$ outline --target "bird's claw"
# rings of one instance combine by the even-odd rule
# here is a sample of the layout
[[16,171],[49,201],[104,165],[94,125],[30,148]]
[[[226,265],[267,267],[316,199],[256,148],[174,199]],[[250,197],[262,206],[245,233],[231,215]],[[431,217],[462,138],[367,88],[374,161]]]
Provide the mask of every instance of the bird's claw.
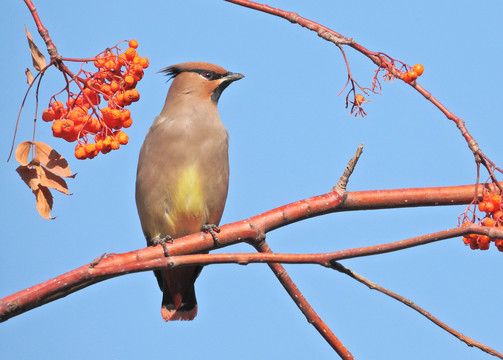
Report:
[[204,226],[203,224],[202,230],[203,232],[210,233],[213,239],[215,246],[220,246],[220,243],[218,238],[216,234],[220,232],[220,228],[217,225],[213,224],[205,224]]
[[168,236],[162,237],[158,236],[151,240],[151,242],[153,246],[157,245],[161,245],[163,249],[165,257],[167,257],[169,256],[168,251],[166,246],[166,242],[171,243],[173,242],[173,238],[171,236],[167,235]]

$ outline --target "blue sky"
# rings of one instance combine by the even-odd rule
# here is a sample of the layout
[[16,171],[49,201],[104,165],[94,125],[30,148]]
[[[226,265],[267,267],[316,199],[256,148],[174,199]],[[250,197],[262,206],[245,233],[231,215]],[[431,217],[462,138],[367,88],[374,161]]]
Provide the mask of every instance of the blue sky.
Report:
[[[140,54],[149,57],[151,65],[138,87],[142,99],[131,107],[134,126],[129,129],[130,143],[120,150],[87,162],[72,159],[73,146],[52,137],[48,125],[39,125],[37,139],[51,144],[69,159],[77,178],[68,182],[73,196],[55,195],[54,221],[43,220],[35,211],[33,195],[16,174],[14,161],[0,165],[3,205],[0,262],[0,298],[87,263],[104,252],[122,253],[145,246],[134,202],[134,184],[138,152],[149,125],[161,110],[169,84],[157,70],[172,64],[194,60],[214,63],[247,76],[224,91],[218,109],[230,135],[231,185],[222,224],[243,219],[281,205],[328,191],[336,182],[360,142],[365,144],[364,153],[348,185],[349,191],[467,184],[475,182],[475,166],[471,153],[453,123],[409,87],[399,81],[383,84],[382,95],[374,95],[365,107],[368,117],[354,119],[344,107],[344,96],[336,96],[346,81],[345,65],[336,47],[306,30],[277,18],[217,0],[159,1],[88,1],[83,4],[59,0],[34,2],[62,56],[88,58],[123,39],[138,39]],[[11,319],[0,326],[0,348],[5,359],[63,359],[163,357],[190,359],[335,358],[332,350],[303,317],[265,264],[248,266],[216,265],[206,267],[195,285],[200,309],[195,322],[163,323],[159,312],[161,295],[152,273],[135,274],[103,282]],[[382,51],[409,64],[422,63],[426,69],[419,82],[464,121],[487,155],[498,164],[502,164],[500,128],[501,38],[500,15],[503,10],[501,1],[486,1],[483,7],[471,1],[446,1],[427,4],[362,0],[355,2],[269,0],[269,5],[297,12],[355,40],[371,50]],[[500,298],[503,255],[496,251],[469,251],[459,239],[455,239],[395,253],[346,261],[342,264],[417,303],[465,335],[502,351]],[[320,316],[358,359],[488,359],[492,357],[457,340],[408,308],[333,271],[312,265],[289,265],[286,269]],[[322,252],[389,242],[453,227],[464,206],[338,213],[304,221],[268,234],[269,245],[277,252]],[[32,65],[23,29],[26,24],[42,49],[30,12],[20,0],[0,4],[0,31],[4,39],[2,95],[0,99],[4,128],[0,136],[1,154],[7,159],[17,113],[26,88],[24,69]],[[369,85],[375,66],[367,59],[347,49],[353,74],[362,85]],[[58,71],[50,70],[40,92],[41,107],[64,85]],[[31,139],[34,100],[32,95],[24,108],[17,142]],[[252,251],[247,245],[241,245],[219,251]]]

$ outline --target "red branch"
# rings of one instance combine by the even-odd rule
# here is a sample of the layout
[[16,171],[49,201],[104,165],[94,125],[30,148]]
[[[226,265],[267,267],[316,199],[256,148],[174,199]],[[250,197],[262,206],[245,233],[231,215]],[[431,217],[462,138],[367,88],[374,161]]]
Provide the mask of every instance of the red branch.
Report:
[[[305,316],[309,323],[313,325],[322,336],[332,347],[339,355],[343,360],[354,360],[353,356],[349,351],[335,335],[323,320],[322,320],[302,294],[288,274],[282,264],[269,262],[268,265],[275,274],[280,282],[293,300]],[[265,241],[260,241],[255,243],[255,247],[261,254],[258,255],[274,255],[271,249]]]
[[49,35],[48,31],[42,23],[34,5],[31,0],[24,0],[27,6],[31,12],[38,31],[40,35],[46,44],[47,49],[49,54],[51,58],[51,61],[55,59],[59,56],[56,47],[52,41]]
[[[102,256],[89,264],[0,300],[0,320],[4,321],[25,311],[62,297],[95,283],[114,277],[130,273],[199,264],[204,265],[227,263],[236,263],[242,265],[253,263],[268,263],[271,268],[294,301],[309,321],[338,353],[344,359],[353,359],[353,357],[311,307],[286,272],[280,263],[317,264],[344,272],[370,287],[386,294],[411,307],[444,329],[469,345],[477,347],[496,356],[501,356],[498,352],[465,336],[449,327],[418,306],[412,306],[410,301],[375,284],[341,270],[342,266],[335,261],[351,258],[380,254],[426,244],[432,242],[473,233],[499,238],[503,238],[503,229],[473,225],[468,227],[454,228],[391,243],[318,254],[283,254],[273,253],[264,241],[259,240],[253,244],[261,253],[257,254],[242,253],[224,254],[204,254],[163,257],[163,251],[158,251],[161,257],[145,260],[143,254],[155,248],[147,248],[124,254],[114,254],[107,257]],[[205,236],[199,233],[179,239],[188,243],[204,241]],[[219,237],[226,240],[232,227],[239,226],[240,222],[222,227]]]
[[[228,246],[240,242],[254,243],[264,239],[266,233],[280,227],[308,218],[340,211],[442,205],[465,204],[472,202],[475,185],[468,186],[371,191],[349,192],[346,198],[332,191],[323,195],[316,196],[285,205],[250,218],[223,226],[219,235],[219,241],[222,246]],[[26,311],[65,296],[82,288],[103,280],[129,272],[147,270],[145,261],[154,260],[161,261],[164,256],[162,246],[155,246],[103,258],[95,264],[85,265],[55,278],[6,297],[0,300],[0,321],[4,321]],[[197,233],[176,240],[169,247],[169,254],[174,255],[199,253],[214,249],[214,242],[211,236],[204,233]],[[502,236],[497,228],[486,228],[473,226],[451,230],[450,236],[460,236],[469,232],[487,235],[493,238]],[[340,251],[338,259],[358,256],[365,248],[368,253],[379,253],[379,249],[383,249],[383,244],[369,247]],[[392,251],[421,244],[417,237],[406,242],[402,241],[388,246],[385,251]],[[424,235],[429,242],[434,241],[430,235]],[[99,273],[105,268],[109,268],[109,272]]]

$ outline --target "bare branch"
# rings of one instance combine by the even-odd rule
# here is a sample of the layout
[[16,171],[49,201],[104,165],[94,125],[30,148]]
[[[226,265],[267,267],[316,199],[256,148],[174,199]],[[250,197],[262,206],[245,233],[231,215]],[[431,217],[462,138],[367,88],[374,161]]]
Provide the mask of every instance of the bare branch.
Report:
[[376,290],[410,307],[444,330],[451,334],[471,347],[476,347],[485,352],[498,358],[503,359],[503,355],[497,351],[466,336],[450,327],[444,323],[427,311],[416,304],[412,301],[369,280],[337,262],[332,265],[334,269],[351,277],[361,283],[365,285],[371,289]]

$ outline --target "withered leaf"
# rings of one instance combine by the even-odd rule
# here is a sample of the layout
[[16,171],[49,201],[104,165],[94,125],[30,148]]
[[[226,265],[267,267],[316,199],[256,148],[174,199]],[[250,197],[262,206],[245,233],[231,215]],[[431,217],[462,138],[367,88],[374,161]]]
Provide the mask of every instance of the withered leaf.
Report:
[[27,36],[31,54],[32,56],[33,65],[36,70],[40,71],[45,68],[47,63],[45,58],[36,45],[33,40],[33,38],[31,34],[25,26],[25,32]]
[[57,175],[64,177],[74,177],[71,172],[68,163],[65,158],[58,153],[58,152],[48,145],[42,142],[34,142],[35,148],[35,152],[37,160],[48,170]]
[[24,182],[34,191],[37,189],[40,184],[40,181],[39,176],[36,169],[28,166],[22,166],[24,165],[20,166],[16,169],[16,170],[21,177]]
[[20,164],[24,166],[28,165],[28,158],[32,143],[31,141],[24,141],[18,145],[15,151],[15,158]]
[[42,217],[48,219],[55,219],[55,217],[52,217],[50,213],[52,209],[53,203],[53,197],[49,189],[45,186],[39,185],[38,188],[33,190],[36,197],[36,206],[37,210]]
[[30,69],[28,67],[25,71],[25,73],[27,77],[27,82],[30,86],[33,83],[34,77]]
[[43,186],[54,189],[65,194],[69,195],[68,187],[64,179],[41,166],[34,166],[38,174],[41,186]]

